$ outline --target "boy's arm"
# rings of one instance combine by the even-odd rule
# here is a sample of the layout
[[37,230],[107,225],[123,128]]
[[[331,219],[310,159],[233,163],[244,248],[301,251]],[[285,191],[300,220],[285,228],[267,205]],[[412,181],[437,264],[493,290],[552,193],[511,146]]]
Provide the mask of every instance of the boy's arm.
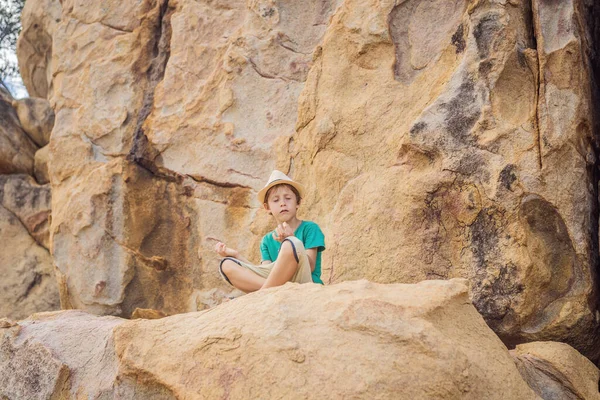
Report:
[[314,272],[316,266],[316,262],[317,256],[319,250],[321,251],[325,250],[324,236],[321,230],[317,224],[313,223],[309,223],[308,227],[302,240],[305,247],[308,256],[311,269],[311,272]]
[[315,266],[316,266],[317,248],[309,248],[311,249],[307,249],[306,252],[308,256],[311,272],[314,272]]

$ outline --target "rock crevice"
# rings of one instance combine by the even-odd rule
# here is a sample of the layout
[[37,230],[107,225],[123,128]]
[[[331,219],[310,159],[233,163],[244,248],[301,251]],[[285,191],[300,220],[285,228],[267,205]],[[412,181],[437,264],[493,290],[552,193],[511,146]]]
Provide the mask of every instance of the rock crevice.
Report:
[[154,37],[147,43],[147,48],[151,50],[152,57],[146,73],[147,80],[141,108],[138,115],[134,133],[132,146],[127,158],[136,162],[145,168],[152,171],[156,168],[151,167],[157,154],[156,150],[152,149],[146,136],[145,136],[143,127],[154,106],[155,89],[163,79],[170,55],[170,44],[172,32],[170,20],[175,8],[169,6],[169,0],[161,0],[157,5],[158,9],[156,26]]

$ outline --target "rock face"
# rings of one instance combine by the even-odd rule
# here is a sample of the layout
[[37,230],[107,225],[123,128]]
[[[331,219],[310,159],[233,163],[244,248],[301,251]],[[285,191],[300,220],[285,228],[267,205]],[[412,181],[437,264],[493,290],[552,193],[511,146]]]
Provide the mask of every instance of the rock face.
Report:
[[51,195],[49,185],[38,185],[30,176],[24,175],[0,175],[0,205],[16,217],[27,231],[39,245],[46,249],[50,249],[49,236],[49,219],[51,212],[50,208],[51,204]]
[[472,281],[474,305],[507,344],[543,339],[567,341],[592,358],[597,358],[594,277],[597,254],[597,189],[591,100],[592,80],[588,54],[591,50],[581,1],[532,1],[488,2],[442,1],[386,1],[371,3],[347,0],[333,18],[300,97],[297,130],[290,152],[296,178],[308,185],[310,217],[325,222],[329,248],[324,255],[330,283],[364,277],[377,282],[411,282],[434,278],[464,277]]
[[[259,238],[273,226],[254,198],[273,167],[288,172],[309,187],[301,217],[317,221],[326,232],[328,250],[323,255],[324,278],[331,283],[361,278],[382,282],[415,282],[425,279],[463,277],[472,282],[474,304],[507,345],[534,340],[564,340],[592,359],[598,358],[595,282],[598,247],[597,151],[592,96],[596,82],[589,63],[597,33],[586,16],[598,11],[585,0],[549,1],[386,0],[373,3],[355,0],[241,1],[144,0],[137,2],[62,1],[60,18],[57,3],[29,0],[21,47],[35,31],[52,36],[52,46],[19,54],[30,93],[48,97],[57,117],[49,149],[53,196],[52,249],[64,307],[129,317],[136,308],[157,310],[169,314],[205,308],[220,284],[213,247],[219,239],[257,261]],[[40,4],[53,4],[46,15],[34,15]]]
[[416,285],[384,285],[362,282],[349,282],[329,287],[292,284],[239,298],[205,312],[184,314],[156,320],[127,321],[113,317],[95,317],[80,311],[72,311],[38,314],[17,324],[5,322],[0,332],[0,395],[9,398],[147,398],[173,399],[178,398],[396,398],[400,392],[407,398],[472,399],[534,399],[538,398],[522,379],[506,349],[470,303],[464,280],[422,282]]
[[0,87],[0,174],[9,174],[20,173],[33,174],[34,155],[37,148],[35,144],[27,135],[23,130],[15,110],[12,106],[12,96],[4,89]]
[[81,308],[97,313],[130,316],[135,308],[159,309],[169,314],[202,308],[208,293],[221,284],[215,271],[214,238],[220,238],[256,258],[259,236],[268,229],[266,213],[256,217],[257,204],[253,196],[275,164],[274,150],[294,132],[297,100],[312,61],[312,50],[319,43],[336,3],[314,0],[301,6],[293,0],[270,4],[259,2],[198,3],[194,1],[158,2],[149,0],[135,3],[62,2],[63,14],[54,34],[52,63],[54,92],[50,99],[56,113],[56,123],[50,144],[50,172],[53,190],[52,251],[59,275],[63,307]]
[[[16,111],[12,105],[13,99],[4,89],[0,89],[0,283],[0,317],[8,317],[16,319],[24,318],[35,312],[59,309],[58,287],[54,273],[52,258],[49,252],[50,245],[49,224],[51,197],[49,185],[38,185],[30,175],[33,174],[34,156],[37,146],[23,129]],[[31,117],[29,123],[36,124]]]
[[15,319],[25,318],[35,312],[60,309],[58,289],[53,268],[52,258],[48,250],[48,217],[50,213],[50,190],[49,185],[39,187],[31,177],[24,175],[0,175],[0,256],[0,316]]
[[49,169],[49,146],[47,145],[38,150],[35,154],[34,159],[34,175],[38,183],[45,184],[50,182]]
[[47,100],[39,98],[30,98],[32,97],[19,100],[13,100],[12,104],[16,111],[21,125],[23,129],[36,144],[38,147],[43,147],[48,144],[50,136],[54,123],[54,113]]
[[47,98],[52,90],[51,62],[52,58],[52,38],[58,22],[60,21],[62,9],[60,0],[38,0],[26,2],[21,15],[22,29],[17,45],[17,53],[20,72],[24,83],[30,96],[42,98]]
[[598,390],[598,381],[600,377],[600,372],[595,365],[571,347],[563,343],[551,342],[535,342],[517,346],[511,353],[523,378],[534,391],[544,400],[559,399],[574,399],[595,400],[600,399],[600,394]]

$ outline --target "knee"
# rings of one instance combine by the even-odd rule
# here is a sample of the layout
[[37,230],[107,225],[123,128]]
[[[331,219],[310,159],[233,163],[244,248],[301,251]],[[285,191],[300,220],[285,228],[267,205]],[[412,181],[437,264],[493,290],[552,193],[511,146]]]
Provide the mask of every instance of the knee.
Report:
[[286,257],[291,258],[295,261],[298,262],[297,250],[292,242],[288,240],[287,240],[282,243],[280,251],[280,255],[282,255]]
[[227,259],[226,259],[222,261],[221,268],[222,272],[226,275],[228,275],[234,272],[237,266],[237,265],[234,261]]
[[286,240],[286,241],[283,242],[280,249],[280,253],[284,253],[283,252],[290,254],[293,254],[293,250],[294,250],[293,246],[291,242]]

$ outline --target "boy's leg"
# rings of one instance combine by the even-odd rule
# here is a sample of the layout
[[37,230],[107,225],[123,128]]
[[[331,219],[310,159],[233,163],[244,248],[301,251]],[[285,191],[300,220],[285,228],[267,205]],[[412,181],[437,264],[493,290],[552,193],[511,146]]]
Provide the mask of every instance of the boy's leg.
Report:
[[282,285],[291,280],[296,273],[299,265],[299,262],[295,253],[294,248],[291,242],[286,239],[282,244],[279,254],[271,271],[261,288],[268,288]]
[[247,293],[259,290],[265,282],[265,278],[263,278],[252,271],[239,265],[231,259],[226,258],[221,263],[220,268],[226,279],[236,288]]

